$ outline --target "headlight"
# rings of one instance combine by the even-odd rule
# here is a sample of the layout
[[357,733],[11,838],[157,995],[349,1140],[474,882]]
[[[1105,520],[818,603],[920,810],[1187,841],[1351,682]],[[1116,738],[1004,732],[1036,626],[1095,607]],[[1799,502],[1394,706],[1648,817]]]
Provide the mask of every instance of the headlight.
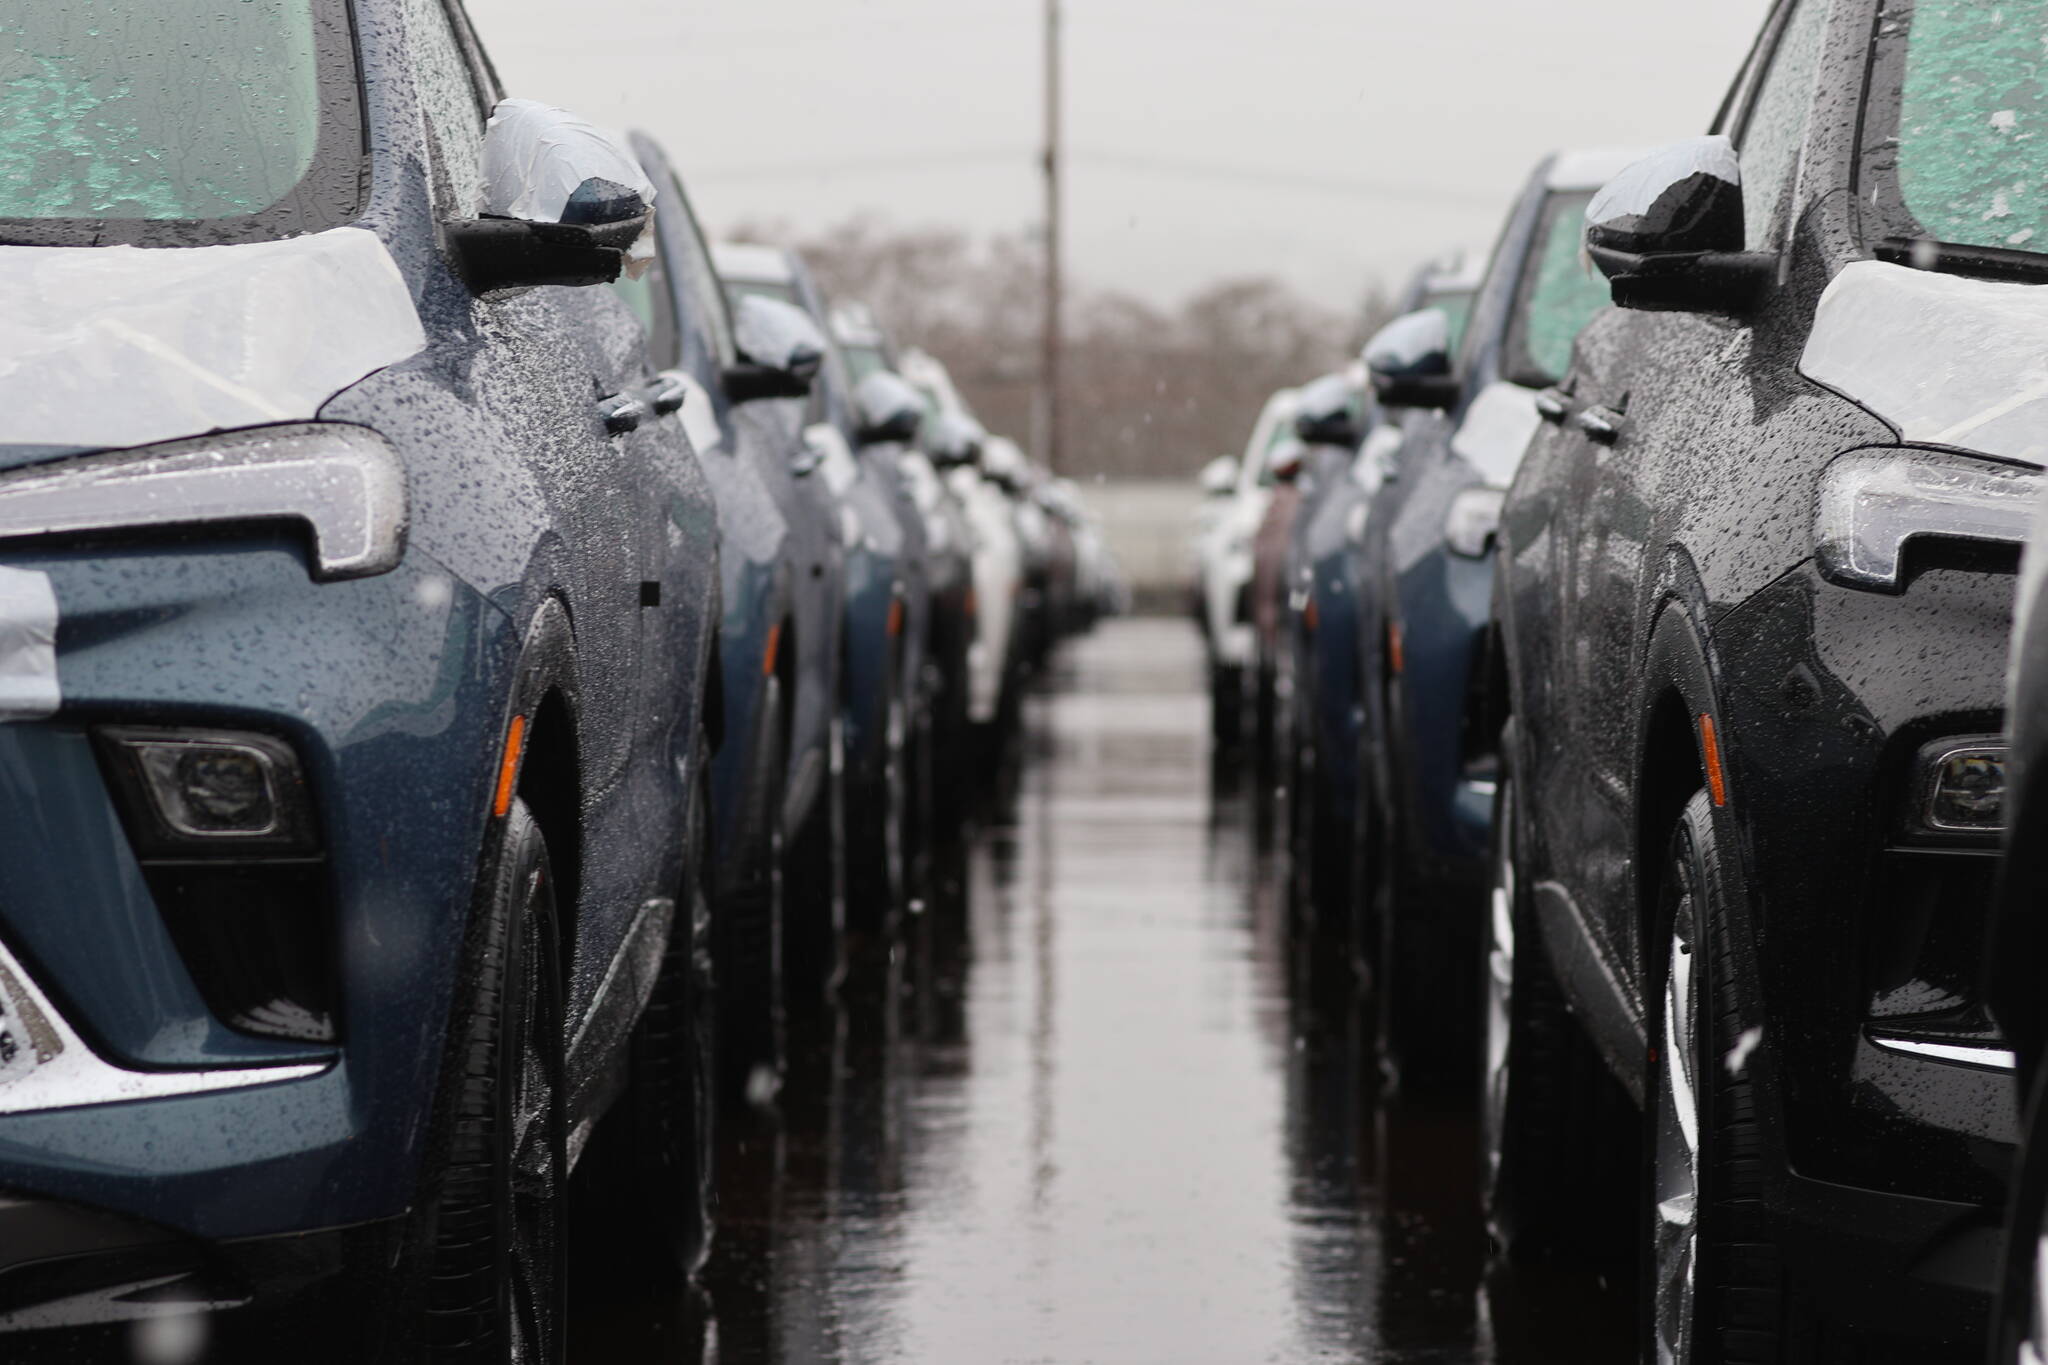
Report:
[[1444,524],[1445,542],[1453,552],[1469,558],[1482,558],[1491,549],[1498,527],[1505,494],[1503,489],[1481,487],[1465,489],[1453,499]]
[[389,573],[402,559],[408,516],[406,480],[398,454],[373,430],[341,424],[301,424],[248,430],[155,446],[81,456],[0,474],[0,539],[218,524],[298,521],[312,532],[314,576],[325,580]]
[[1822,575],[1843,586],[1883,592],[1900,592],[1905,543],[1917,537],[2023,545],[2047,480],[2040,471],[1964,456],[1924,450],[1857,451],[1836,459],[1824,472],[1817,502],[1815,526],[1816,559]]

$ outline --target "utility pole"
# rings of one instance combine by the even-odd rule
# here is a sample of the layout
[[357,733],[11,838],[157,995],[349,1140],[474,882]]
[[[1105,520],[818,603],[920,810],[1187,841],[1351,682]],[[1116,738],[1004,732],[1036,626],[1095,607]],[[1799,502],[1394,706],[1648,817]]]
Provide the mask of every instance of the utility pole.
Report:
[[1045,0],[1045,148],[1044,303],[1040,407],[1041,419],[1041,459],[1055,474],[1062,470],[1063,287],[1062,272],[1062,29],[1061,0]]

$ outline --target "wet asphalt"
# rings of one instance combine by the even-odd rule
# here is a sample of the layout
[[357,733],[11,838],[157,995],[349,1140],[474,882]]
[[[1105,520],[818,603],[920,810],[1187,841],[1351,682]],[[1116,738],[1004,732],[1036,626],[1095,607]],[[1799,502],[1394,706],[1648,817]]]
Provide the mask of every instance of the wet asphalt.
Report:
[[1460,1104],[1383,1095],[1364,1000],[1347,972],[1315,959],[1292,933],[1273,803],[1244,765],[1211,756],[1200,641],[1182,620],[1116,621],[1065,647],[1028,704],[1018,763],[969,844],[937,871],[931,896],[907,908],[889,941],[857,945],[836,1007],[792,1021],[790,1075],[776,1106],[732,1125],[721,1148],[719,1240],[700,1289],[577,1293],[572,1360],[779,1365],[1315,1362],[1622,1361],[1630,1357],[1633,1293],[1588,1272],[1494,1266],[1471,1195],[1476,1157],[1473,1121]]

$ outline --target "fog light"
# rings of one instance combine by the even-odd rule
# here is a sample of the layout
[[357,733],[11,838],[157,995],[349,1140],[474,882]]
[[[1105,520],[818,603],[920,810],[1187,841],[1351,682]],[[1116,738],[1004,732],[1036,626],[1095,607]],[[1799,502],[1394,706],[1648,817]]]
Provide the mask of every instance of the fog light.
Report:
[[1917,809],[1920,823],[1931,832],[1995,834],[2003,830],[2007,748],[1997,737],[1982,736],[1943,740],[1923,747],[1918,758]]
[[155,731],[110,728],[101,732],[116,757],[115,777],[130,796],[131,821],[144,855],[204,845],[267,846],[283,850],[311,850],[311,827],[297,758],[289,746],[267,736],[240,733]]

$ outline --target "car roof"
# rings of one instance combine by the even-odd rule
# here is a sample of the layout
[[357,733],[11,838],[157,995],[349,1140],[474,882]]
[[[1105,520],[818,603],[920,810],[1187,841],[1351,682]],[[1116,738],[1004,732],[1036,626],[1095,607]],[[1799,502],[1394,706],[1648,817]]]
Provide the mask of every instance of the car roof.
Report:
[[1547,177],[1547,188],[1556,191],[1599,190],[1629,165],[1648,154],[1649,148],[1598,148],[1559,152],[1552,161]]
[[764,284],[791,284],[795,282],[795,272],[786,252],[780,248],[749,243],[719,242],[712,247],[715,267],[724,279]]

